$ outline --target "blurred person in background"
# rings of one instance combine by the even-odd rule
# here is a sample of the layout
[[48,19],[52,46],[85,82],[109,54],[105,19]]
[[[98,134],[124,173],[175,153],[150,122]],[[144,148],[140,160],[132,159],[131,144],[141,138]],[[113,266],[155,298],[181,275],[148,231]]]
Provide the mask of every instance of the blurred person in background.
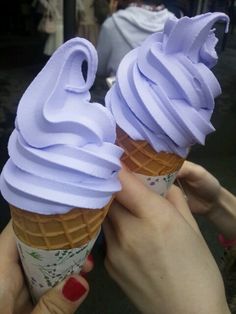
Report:
[[109,17],[105,21],[102,25],[97,44],[98,59],[99,61],[97,75],[104,77],[115,76],[118,66],[124,55],[141,44],[150,34],[163,30],[164,25],[167,19],[174,16],[165,6],[162,1],[152,0],[135,1],[129,0],[120,0],[118,1],[113,1],[113,11],[117,8],[118,10]]
[[[64,31],[63,22],[63,0],[38,0],[37,2],[42,6],[43,10],[44,10],[53,17],[53,20],[55,24],[55,32],[48,34],[44,49],[44,54],[47,56],[51,56],[58,47],[62,44],[64,40],[64,36],[63,31]],[[76,11],[78,11],[80,7],[83,7],[82,0],[76,0]]]
[[80,37],[85,38],[95,45],[96,45],[99,31],[99,25],[96,18],[95,13],[95,8],[94,3],[97,1],[91,0],[77,0],[78,14],[77,13],[78,18],[77,35]]
[[63,43],[63,0],[39,0],[39,2],[43,7],[45,11],[46,11],[54,17],[55,24],[56,28],[55,32],[48,35],[45,45],[44,50],[44,54],[48,56],[51,56],[56,49]]

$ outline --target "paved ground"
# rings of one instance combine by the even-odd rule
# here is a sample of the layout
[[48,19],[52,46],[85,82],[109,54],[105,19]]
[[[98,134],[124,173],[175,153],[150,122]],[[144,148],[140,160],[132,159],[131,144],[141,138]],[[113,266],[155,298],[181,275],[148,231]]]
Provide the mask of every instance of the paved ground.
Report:
[[[221,55],[219,63],[214,70],[222,86],[223,94],[218,99],[216,103],[216,109],[213,118],[213,123],[217,131],[208,137],[205,147],[196,146],[192,149],[189,159],[203,165],[209,169],[212,173],[218,177],[223,185],[236,194],[236,186],[235,182],[236,176],[236,99],[236,90],[235,86],[236,80],[236,36],[229,36],[226,49]],[[7,50],[6,45],[2,45],[0,52],[2,57],[0,63],[1,70],[0,73],[0,170],[7,159],[7,144],[8,138],[14,126],[14,121],[17,104],[23,92],[29,83],[42,66],[42,60],[39,56],[42,45],[34,42],[34,44],[27,40],[23,44],[20,40],[12,41],[11,49]],[[135,314],[137,312],[117,286],[108,276],[103,266],[104,249],[102,245],[97,244],[94,250],[96,265],[95,269],[89,276],[89,280],[91,284],[91,292],[87,300],[81,308],[79,312],[81,314],[89,313],[98,314]],[[199,220],[199,224],[208,243],[218,263],[221,263],[223,252],[217,241],[217,234],[213,227],[208,225],[204,220]],[[0,195],[0,231],[9,219],[9,212],[4,201]],[[102,101],[105,91],[103,82],[99,81],[93,89],[92,94],[94,100]],[[235,293],[236,289],[232,284],[232,279],[235,275],[236,269],[235,273],[231,273],[231,282],[228,278],[227,284],[230,288],[227,293],[232,304],[232,297]],[[30,48],[35,54],[36,58],[32,58]],[[14,46],[17,46],[16,55],[14,53]],[[27,50],[26,56],[23,52],[26,46]]]

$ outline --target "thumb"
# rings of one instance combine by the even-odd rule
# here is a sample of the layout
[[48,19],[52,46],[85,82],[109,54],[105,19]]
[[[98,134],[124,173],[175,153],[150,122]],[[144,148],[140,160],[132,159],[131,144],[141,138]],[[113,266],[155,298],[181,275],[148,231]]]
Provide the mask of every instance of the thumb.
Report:
[[[119,173],[119,178],[122,186],[122,190],[116,193],[116,200],[122,205],[131,213],[135,216],[141,218],[145,217],[153,212],[156,212],[156,208],[162,208],[162,211],[164,206],[168,205],[168,202],[164,198],[153,191],[146,186],[145,186],[143,182],[139,179],[132,173],[123,165],[122,169]],[[111,212],[110,210],[108,215],[110,216]]]
[[74,275],[66,279],[43,295],[34,309],[31,314],[70,314],[75,313],[76,309],[80,306],[87,296],[89,288],[87,281],[82,277],[78,275]]

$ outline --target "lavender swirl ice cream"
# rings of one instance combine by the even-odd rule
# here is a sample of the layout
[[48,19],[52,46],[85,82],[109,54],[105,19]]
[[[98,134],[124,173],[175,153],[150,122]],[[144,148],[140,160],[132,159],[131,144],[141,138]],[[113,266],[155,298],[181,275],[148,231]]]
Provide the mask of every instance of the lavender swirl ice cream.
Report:
[[[115,122],[109,110],[97,103],[91,103],[89,90],[94,81],[97,65],[97,55],[95,49],[87,40],[76,38],[69,41],[59,48],[28,88],[21,99],[17,110],[16,127],[10,137],[8,148],[10,157],[3,169],[1,176],[1,191],[4,198],[11,204],[19,208],[45,215],[65,213],[76,207],[93,209],[101,208],[107,204],[111,198],[113,193],[121,189],[117,176],[120,166],[119,159],[123,151],[115,145]],[[82,73],[82,63],[86,59],[88,67],[87,77],[85,81]]]
[[185,17],[180,19],[172,18],[166,22],[163,32],[159,32],[152,35],[139,47],[128,53],[123,59],[118,69],[116,82],[106,96],[106,105],[112,113],[118,126],[122,129],[134,140],[145,140],[158,152],[162,151],[176,154],[182,157],[186,157],[189,147],[196,143],[204,144],[206,135],[215,130],[210,121],[214,107],[214,99],[222,92],[219,83],[210,69],[217,63],[217,55],[215,49],[217,39],[212,28],[215,23],[221,20],[227,23],[226,31],[227,33],[229,20],[228,16],[223,13],[208,13],[191,18]]

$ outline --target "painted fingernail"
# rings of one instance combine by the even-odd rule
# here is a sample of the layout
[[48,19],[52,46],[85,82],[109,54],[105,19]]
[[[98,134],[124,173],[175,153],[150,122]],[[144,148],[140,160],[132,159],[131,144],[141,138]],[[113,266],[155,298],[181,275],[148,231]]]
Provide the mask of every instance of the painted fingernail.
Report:
[[80,274],[82,277],[87,278],[87,274],[88,275],[86,272],[82,271],[81,270]]
[[73,302],[77,301],[78,300],[84,295],[87,290],[86,289],[76,278],[72,277],[68,279],[63,287],[62,292],[65,298]]
[[92,255],[93,254],[89,254],[87,258],[88,260],[89,261],[94,264],[94,259]]

